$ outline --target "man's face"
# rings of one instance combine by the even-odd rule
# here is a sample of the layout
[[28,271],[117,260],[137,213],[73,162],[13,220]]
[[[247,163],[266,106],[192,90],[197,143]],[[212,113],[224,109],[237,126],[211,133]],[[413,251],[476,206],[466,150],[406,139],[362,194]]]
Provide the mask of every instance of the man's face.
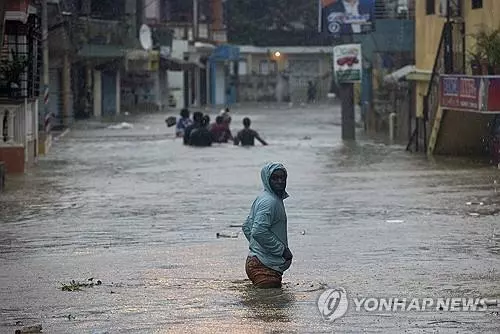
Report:
[[277,194],[281,196],[285,191],[286,187],[287,175],[285,171],[281,169],[277,169],[271,174],[270,179],[270,185],[272,190]]

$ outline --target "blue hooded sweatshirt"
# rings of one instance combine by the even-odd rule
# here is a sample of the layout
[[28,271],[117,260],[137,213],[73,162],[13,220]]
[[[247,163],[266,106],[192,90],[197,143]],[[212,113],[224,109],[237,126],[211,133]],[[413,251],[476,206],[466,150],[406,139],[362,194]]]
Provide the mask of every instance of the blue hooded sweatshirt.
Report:
[[250,244],[249,247],[250,251],[248,256],[255,256],[259,259],[261,263],[267,267],[282,273],[290,267],[291,261],[286,262],[282,256],[283,252],[288,245],[287,232],[287,219],[283,200],[289,196],[285,191],[282,199],[272,191],[270,184],[270,177],[273,172],[278,169],[286,170],[282,164],[278,163],[270,163],[261,169],[261,178],[264,186],[264,190],[256,199],[253,203],[249,214],[242,228],[245,235]]

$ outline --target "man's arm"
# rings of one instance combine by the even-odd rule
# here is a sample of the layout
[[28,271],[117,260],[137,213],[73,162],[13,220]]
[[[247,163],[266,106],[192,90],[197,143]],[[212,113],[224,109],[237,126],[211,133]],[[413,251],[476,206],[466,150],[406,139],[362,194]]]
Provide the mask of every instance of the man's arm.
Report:
[[273,208],[270,201],[262,201],[258,206],[256,211],[257,211],[253,222],[253,226],[251,230],[251,237],[256,241],[268,252],[273,255],[278,256],[282,256],[284,251],[286,247],[275,235],[270,229],[272,225],[272,215],[271,213]]
[[238,132],[236,136],[237,137],[234,137],[233,141],[235,146],[239,145],[240,141],[240,132]]
[[253,223],[249,216],[247,216],[247,217],[244,224],[243,225],[242,230],[247,240],[250,241],[251,237],[251,231]]
[[269,144],[268,143],[262,139],[256,131],[254,131],[255,138],[260,142],[261,142],[261,144],[265,146]]

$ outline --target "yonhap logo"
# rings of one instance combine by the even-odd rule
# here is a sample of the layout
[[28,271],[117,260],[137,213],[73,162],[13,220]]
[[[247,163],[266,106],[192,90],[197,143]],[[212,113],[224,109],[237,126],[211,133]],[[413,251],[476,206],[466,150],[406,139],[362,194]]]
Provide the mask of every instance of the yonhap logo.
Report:
[[343,288],[332,288],[323,292],[319,297],[317,303],[318,308],[324,320],[332,322],[344,316],[348,309],[348,298],[346,290]]

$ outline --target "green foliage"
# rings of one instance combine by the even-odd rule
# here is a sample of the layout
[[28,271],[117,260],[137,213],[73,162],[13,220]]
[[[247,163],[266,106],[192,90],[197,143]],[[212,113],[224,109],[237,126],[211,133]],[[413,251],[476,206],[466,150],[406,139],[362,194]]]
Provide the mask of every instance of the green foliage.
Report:
[[318,12],[317,1],[313,0],[232,0],[227,2],[227,20],[229,39],[231,43],[240,44],[267,45],[305,45],[322,44],[329,43],[317,31],[317,14]]
[[11,50],[12,59],[4,62],[0,65],[0,80],[2,84],[8,87],[13,83],[14,83],[20,86],[20,82],[21,76],[24,72],[29,63],[27,57],[21,56],[13,50]]
[[474,50],[468,54],[472,62],[476,62],[487,61],[489,66],[494,68],[500,66],[500,28],[492,29],[483,28],[479,31],[473,35],[475,42]]

